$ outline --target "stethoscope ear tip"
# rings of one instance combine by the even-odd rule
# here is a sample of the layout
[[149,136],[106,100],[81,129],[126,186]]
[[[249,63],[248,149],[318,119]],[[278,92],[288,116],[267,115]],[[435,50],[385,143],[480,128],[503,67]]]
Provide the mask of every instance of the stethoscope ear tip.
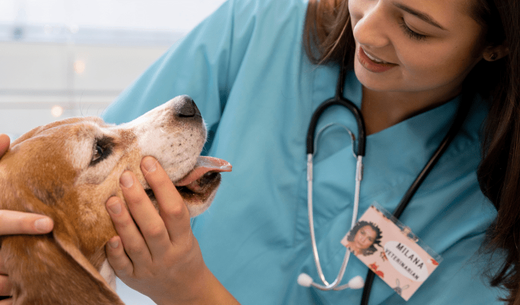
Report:
[[362,277],[358,275],[358,276],[355,277],[351,279],[348,283],[348,287],[351,289],[360,289],[364,287],[364,281]]
[[315,284],[314,284],[313,280],[309,275],[305,273],[301,273],[297,278],[297,282],[300,286],[307,287],[313,286],[319,289],[324,290],[342,290],[347,288],[354,289],[360,289],[364,287],[364,282],[363,278],[359,275],[353,278],[345,285],[338,287],[335,286],[338,284],[331,286],[323,286]]
[[301,286],[305,287],[309,287],[312,285],[313,281],[313,280],[309,275],[305,273],[301,273],[298,277],[297,279],[297,283]]

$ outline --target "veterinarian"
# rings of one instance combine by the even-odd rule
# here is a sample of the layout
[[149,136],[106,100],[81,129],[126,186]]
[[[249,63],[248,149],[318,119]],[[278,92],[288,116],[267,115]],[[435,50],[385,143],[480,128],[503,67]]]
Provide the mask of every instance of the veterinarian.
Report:
[[[223,175],[223,182],[211,209],[191,222],[179,196],[152,158],[144,158],[143,168],[158,200],[170,208],[157,215],[132,173],[124,173],[120,180],[127,203],[140,230],[117,198],[108,199],[107,208],[120,235],[112,239],[107,247],[110,263],[124,282],[161,304],[201,303],[286,304],[366,304],[369,296],[370,304],[405,304],[404,300],[376,276],[369,294],[359,290],[326,291],[299,286],[296,279],[302,272],[319,282],[312,249],[307,208],[306,132],[314,110],[324,101],[334,96],[341,65],[345,74],[342,95],[362,110],[367,136],[359,204],[360,214],[375,202],[393,212],[450,129],[461,105],[470,107],[458,133],[424,181],[399,219],[444,260],[406,304],[499,304],[504,292],[490,286],[482,276],[490,258],[478,252],[497,211],[480,190],[475,171],[481,160],[481,130],[487,115],[491,119],[488,131],[492,143],[502,135],[494,132],[497,121],[514,122],[507,106],[518,104],[519,56],[520,11],[516,0],[362,0],[309,2],[302,0],[230,0],[167,52],[109,107],[103,117],[114,124],[128,121],[175,96],[188,93],[197,103],[210,131],[205,153],[231,162],[233,173]],[[332,281],[343,263],[345,248],[339,243],[351,226],[354,202],[356,162],[348,129],[357,134],[357,124],[351,113],[339,106],[325,111],[318,122],[318,147],[314,157],[314,225],[324,277]],[[368,267],[352,256],[345,271],[344,282],[359,275],[366,279]],[[16,220],[16,215],[6,212],[0,216],[21,227],[34,225],[33,215]],[[1,277],[2,293],[6,294],[7,277]],[[0,234],[10,234],[5,224],[0,222]]]

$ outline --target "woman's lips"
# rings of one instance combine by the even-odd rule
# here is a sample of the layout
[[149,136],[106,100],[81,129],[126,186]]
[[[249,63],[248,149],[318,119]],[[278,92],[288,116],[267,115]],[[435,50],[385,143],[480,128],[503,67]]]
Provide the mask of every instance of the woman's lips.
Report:
[[366,68],[368,70],[375,73],[380,73],[385,72],[397,66],[396,64],[388,63],[376,58],[373,56],[367,55],[361,46],[358,49],[358,59],[362,66]]

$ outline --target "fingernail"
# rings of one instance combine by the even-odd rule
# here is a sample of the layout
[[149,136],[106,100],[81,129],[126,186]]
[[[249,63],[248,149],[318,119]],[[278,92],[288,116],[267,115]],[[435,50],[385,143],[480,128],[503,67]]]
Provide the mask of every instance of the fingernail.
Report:
[[133,184],[133,179],[130,173],[126,172],[124,172],[121,177],[120,180],[121,184],[126,188],[130,188]]
[[115,203],[111,203],[106,207],[114,214],[119,214],[121,211],[121,204],[118,202],[113,202]]
[[36,220],[34,224],[37,231],[42,232],[49,232],[52,228],[52,223],[50,219],[46,218],[43,218]]
[[148,157],[143,160],[143,166],[146,171],[152,173],[150,172],[154,172],[156,169],[156,165],[157,161],[154,158]]
[[115,240],[110,240],[108,243],[110,247],[115,249],[116,248],[119,246],[119,242],[116,238]]

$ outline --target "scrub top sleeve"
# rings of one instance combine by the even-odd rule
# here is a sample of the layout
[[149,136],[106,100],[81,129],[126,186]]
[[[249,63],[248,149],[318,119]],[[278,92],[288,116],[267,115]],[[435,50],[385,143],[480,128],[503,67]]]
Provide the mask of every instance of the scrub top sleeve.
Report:
[[233,71],[238,69],[242,54],[240,50],[246,48],[249,38],[247,34],[248,24],[237,24],[237,14],[242,14],[239,21],[247,23],[249,18],[242,13],[248,9],[236,6],[234,0],[226,2],[187,35],[175,44],[154,63],[109,106],[102,115],[106,122],[119,124],[131,120],[179,95],[188,95],[193,98],[200,110],[210,131],[216,128],[225,105],[229,91],[233,81]]

